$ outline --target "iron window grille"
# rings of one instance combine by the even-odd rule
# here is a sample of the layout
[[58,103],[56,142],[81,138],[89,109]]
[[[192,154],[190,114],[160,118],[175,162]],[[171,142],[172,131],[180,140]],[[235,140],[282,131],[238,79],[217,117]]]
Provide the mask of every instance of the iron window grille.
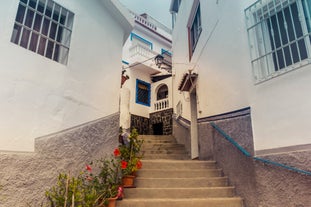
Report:
[[251,56],[251,60],[255,82],[259,83],[310,63],[310,52],[311,46],[310,42],[311,28],[310,14],[311,8],[311,1],[307,0],[261,0],[257,1],[249,7],[245,9],[246,20],[248,36]]
[[63,64],[67,64],[68,57],[73,24],[73,19],[74,15],[72,12],[51,0],[20,0],[15,20],[15,22],[11,38],[11,42],[50,59]]
[[151,91],[150,88],[151,88],[149,83],[147,83],[138,79],[136,81],[136,103],[141,104],[146,106],[150,106],[150,95]]

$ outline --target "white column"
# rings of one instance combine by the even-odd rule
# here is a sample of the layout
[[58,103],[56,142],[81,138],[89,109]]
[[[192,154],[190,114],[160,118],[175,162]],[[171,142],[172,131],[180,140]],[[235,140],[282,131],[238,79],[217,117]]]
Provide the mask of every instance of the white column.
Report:
[[194,159],[199,157],[199,152],[198,137],[198,133],[197,114],[197,103],[196,96],[196,92],[195,90],[191,93],[190,94],[190,98],[191,116],[191,159]]
[[120,127],[121,125],[123,129],[129,129],[130,127],[130,91],[128,88],[122,87],[120,90]]

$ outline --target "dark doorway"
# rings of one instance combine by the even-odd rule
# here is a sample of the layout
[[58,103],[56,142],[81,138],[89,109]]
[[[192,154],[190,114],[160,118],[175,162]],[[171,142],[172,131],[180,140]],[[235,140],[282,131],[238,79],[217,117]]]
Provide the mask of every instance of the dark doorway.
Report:
[[153,124],[153,134],[156,135],[163,135],[163,123],[155,123],[157,124]]

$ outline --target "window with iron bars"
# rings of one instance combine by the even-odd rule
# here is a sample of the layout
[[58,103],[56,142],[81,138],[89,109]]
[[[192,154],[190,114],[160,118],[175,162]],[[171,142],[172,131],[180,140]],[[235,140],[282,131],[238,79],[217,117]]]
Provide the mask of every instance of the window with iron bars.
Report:
[[136,81],[136,103],[141,104],[146,106],[150,106],[150,84],[138,79]]
[[20,0],[17,12],[11,40],[14,43],[29,50],[53,60],[63,64],[67,64],[73,21],[74,14],[68,10],[51,0]]
[[310,19],[311,11],[311,0],[260,0],[257,1],[249,7],[245,9],[248,36],[251,56],[251,60],[255,82],[258,83],[272,78],[310,63],[311,47],[310,41],[311,37],[311,23]]

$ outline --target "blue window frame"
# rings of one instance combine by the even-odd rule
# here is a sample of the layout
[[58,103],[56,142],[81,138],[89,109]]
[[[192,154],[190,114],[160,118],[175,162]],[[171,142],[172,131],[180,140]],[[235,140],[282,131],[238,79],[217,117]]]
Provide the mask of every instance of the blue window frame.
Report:
[[148,83],[138,79],[136,79],[136,102],[137,104],[141,104],[146,106],[150,106],[150,98],[151,93],[150,91],[151,85]]
[[128,62],[124,60],[122,60],[122,63],[128,65],[129,65],[129,62]]
[[130,39],[132,42],[134,38],[135,39],[147,45],[148,45],[148,46],[152,51],[153,49],[153,43],[136,34],[135,33],[131,33],[130,35]]
[[171,56],[172,56],[172,53],[167,50],[166,50],[162,48],[161,47],[161,52],[162,56],[164,54]]

